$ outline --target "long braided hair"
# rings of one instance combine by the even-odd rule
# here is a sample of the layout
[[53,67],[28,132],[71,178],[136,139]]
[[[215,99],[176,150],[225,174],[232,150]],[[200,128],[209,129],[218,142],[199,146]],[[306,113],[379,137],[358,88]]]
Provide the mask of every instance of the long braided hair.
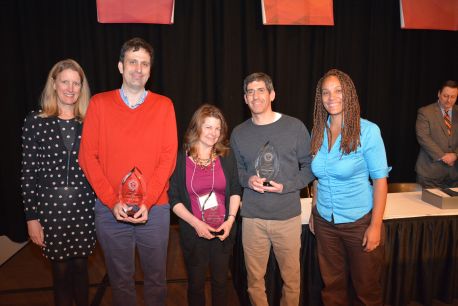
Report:
[[358,98],[354,84],[350,77],[342,71],[335,69],[331,69],[319,80],[316,89],[312,135],[311,144],[311,151],[312,155],[316,155],[322,145],[324,132],[326,125],[328,114],[323,104],[322,95],[322,84],[325,79],[331,76],[337,77],[341,85],[342,91],[343,123],[341,134],[341,138],[340,151],[344,154],[348,154],[356,150],[360,143],[360,107]]

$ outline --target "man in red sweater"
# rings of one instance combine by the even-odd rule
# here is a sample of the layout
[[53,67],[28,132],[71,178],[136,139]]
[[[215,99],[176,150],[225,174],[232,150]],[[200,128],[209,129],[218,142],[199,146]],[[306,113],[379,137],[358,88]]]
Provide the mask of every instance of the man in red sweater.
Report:
[[[144,89],[149,77],[153,60],[153,48],[141,38],[133,38],[122,45],[118,67],[123,79],[122,88],[95,95],[91,100],[84,123],[79,158],[80,165],[97,195],[95,210],[97,236],[104,253],[109,278],[112,289],[113,306],[136,306],[136,293],[134,280],[135,264],[135,246],[137,248],[144,274],[144,295],[145,305],[165,305],[166,293],[166,262],[170,215],[167,192],[169,179],[175,167],[177,144],[176,120],[173,105],[170,99]],[[122,201],[119,192],[122,179],[135,167],[142,172],[144,188],[146,192],[133,215],[127,214],[132,208]]]

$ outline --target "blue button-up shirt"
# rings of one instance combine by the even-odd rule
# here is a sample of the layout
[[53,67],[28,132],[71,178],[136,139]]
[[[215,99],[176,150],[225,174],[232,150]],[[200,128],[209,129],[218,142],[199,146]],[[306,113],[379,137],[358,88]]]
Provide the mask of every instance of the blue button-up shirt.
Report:
[[129,108],[134,109],[141,105],[145,100],[147,95],[147,91],[144,89],[139,99],[134,105],[130,105],[128,99],[128,98],[124,91],[123,86],[121,86],[120,91],[120,95],[123,101]]
[[378,125],[361,118],[361,134],[360,138],[361,144],[356,150],[347,155],[343,154],[340,150],[341,140],[340,134],[329,152],[328,147],[328,138],[325,130],[324,135],[323,143],[312,162],[312,170],[314,174],[318,179],[317,194],[317,208],[319,213],[322,217],[330,222],[334,219],[334,223],[346,223],[356,221],[369,212],[373,206],[373,188],[368,178],[375,179],[387,177],[391,167],[387,167],[387,162],[385,148]]

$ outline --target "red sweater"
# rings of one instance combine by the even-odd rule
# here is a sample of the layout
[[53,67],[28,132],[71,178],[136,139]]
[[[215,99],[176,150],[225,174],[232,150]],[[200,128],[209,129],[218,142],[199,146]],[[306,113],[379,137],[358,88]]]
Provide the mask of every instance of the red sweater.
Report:
[[145,180],[147,193],[145,204],[149,207],[168,203],[167,191],[169,178],[175,167],[177,148],[177,135],[175,114],[172,102],[169,98],[148,91],[145,101],[135,109],[130,109],[121,98],[119,89],[94,95],[91,100],[84,123],[83,131],[79,154],[79,163],[101,202],[111,208],[118,203],[118,191],[122,178],[135,166],[142,172]]

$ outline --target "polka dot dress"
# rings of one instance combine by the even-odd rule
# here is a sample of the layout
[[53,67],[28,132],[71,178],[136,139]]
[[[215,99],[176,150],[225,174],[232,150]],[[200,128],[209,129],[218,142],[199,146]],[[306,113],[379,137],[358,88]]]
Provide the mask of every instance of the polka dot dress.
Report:
[[23,201],[27,220],[38,219],[44,230],[46,247],[42,248],[44,255],[52,260],[63,260],[74,257],[85,257],[90,255],[95,245],[94,205],[95,196],[78,164],[77,160],[81,133],[81,123],[76,120],[63,120],[55,117],[47,118],[41,118],[35,113],[31,113],[25,120],[22,139],[23,143],[22,178]]

